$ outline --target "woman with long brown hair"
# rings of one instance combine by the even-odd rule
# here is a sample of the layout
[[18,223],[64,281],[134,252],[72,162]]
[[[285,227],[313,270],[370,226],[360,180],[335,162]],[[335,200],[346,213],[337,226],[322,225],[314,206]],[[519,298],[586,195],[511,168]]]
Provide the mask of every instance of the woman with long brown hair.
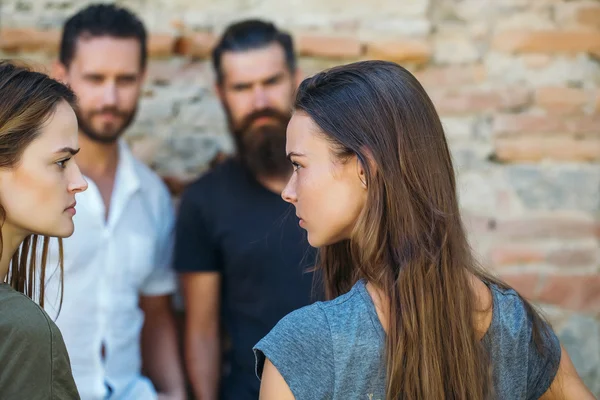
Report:
[[[3,60],[0,64],[0,271],[1,280],[0,287],[0,399],[80,399],[72,375],[68,355],[59,330],[42,308],[45,295],[44,283],[52,271],[46,272],[46,261],[50,237],[69,237],[74,231],[75,195],[88,187],[72,157],[78,150],[77,120],[74,112],[75,96],[67,87],[45,75]],[[57,272],[62,274],[62,264]]]
[[329,301],[308,306],[285,317],[255,348],[262,399],[361,399],[458,400],[517,399],[593,399],[576,373],[568,355],[547,323],[520,295],[479,266],[472,255],[460,217],[453,166],[440,119],[424,89],[407,70],[391,62],[367,61],[334,68],[307,79],[298,88],[294,114],[288,126],[286,150],[295,170],[282,196],[293,205],[312,246],[320,248],[319,264]]

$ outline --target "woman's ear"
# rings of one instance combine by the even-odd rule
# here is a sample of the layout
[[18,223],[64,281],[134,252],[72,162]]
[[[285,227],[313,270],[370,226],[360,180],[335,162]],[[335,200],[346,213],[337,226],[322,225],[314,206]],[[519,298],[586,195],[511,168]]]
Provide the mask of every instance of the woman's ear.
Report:
[[377,166],[370,150],[363,146],[362,151],[362,155],[357,157],[357,170],[358,176],[361,181],[364,188],[366,189],[368,186],[368,177],[369,173],[364,163],[368,163],[368,168],[371,172],[371,176],[374,176],[377,172]]
[[359,157],[357,157],[357,173],[360,180],[364,189],[367,189],[367,174],[366,169],[361,161]]
[[364,144],[361,148],[361,153],[358,157],[357,164],[357,170],[360,181],[361,180],[362,184],[365,189],[368,187],[369,178],[374,178],[378,172],[378,167],[372,152]]

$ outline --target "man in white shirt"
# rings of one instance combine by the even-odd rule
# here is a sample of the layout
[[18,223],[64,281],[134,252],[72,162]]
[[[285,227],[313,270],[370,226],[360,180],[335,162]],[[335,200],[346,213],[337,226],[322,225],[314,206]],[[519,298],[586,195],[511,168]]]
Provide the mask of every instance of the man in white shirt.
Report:
[[[174,214],[170,197],[163,183],[151,170],[133,157],[121,136],[134,118],[144,78],[147,54],[145,29],[141,21],[127,10],[111,5],[91,5],[70,18],[64,26],[59,59],[55,66],[55,76],[69,84],[78,97],[79,142],[81,150],[76,159],[90,186],[86,195],[78,197],[77,214],[74,218],[76,233],[64,243],[64,294],[61,305],[58,290],[46,289],[54,296],[46,299],[48,312],[54,317],[60,309],[56,322],[61,330],[70,355],[75,380],[83,400],[110,399],[185,399],[185,390],[170,296],[177,286],[171,265]],[[50,282],[58,289],[58,278]]]

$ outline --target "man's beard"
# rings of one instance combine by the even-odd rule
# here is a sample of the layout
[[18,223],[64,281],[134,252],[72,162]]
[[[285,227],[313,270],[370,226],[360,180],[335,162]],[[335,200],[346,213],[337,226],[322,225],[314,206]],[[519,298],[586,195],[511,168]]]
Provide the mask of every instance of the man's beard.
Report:
[[[256,177],[276,178],[287,177],[291,171],[291,165],[286,156],[285,148],[286,144],[286,131],[291,115],[270,108],[255,112],[247,116],[233,133],[236,143],[239,156],[242,162],[251,172]],[[262,117],[268,117],[270,121],[257,126],[253,124]]]
[[[101,110],[90,112],[85,115],[80,111],[76,113],[79,129],[82,133],[95,142],[106,144],[111,144],[118,140],[122,134],[131,124],[137,111],[137,107],[130,112],[125,112],[120,110],[115,107],[106,107]],[[91,120],[96,115],[103,114],[106,113],[111,113],[119,117],[114,124],[108,125],[107,123],[100,132],[92,126]]]

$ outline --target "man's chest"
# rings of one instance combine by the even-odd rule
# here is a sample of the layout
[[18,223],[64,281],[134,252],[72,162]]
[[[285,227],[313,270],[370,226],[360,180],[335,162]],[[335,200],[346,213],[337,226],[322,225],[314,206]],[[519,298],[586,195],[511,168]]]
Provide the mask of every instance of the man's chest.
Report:
[[72,275],[101,279],[106,278],[135,286],[140,285],[151,271],[155,263],[157,241],[158,235],[152,219],[144,212],[141,205],[132,204],[123,210],[121,218],[113,224],[107,224],[95,209],[83,206],[76,216],[75,222],[75,231],[72,236],[63,240],[65,276]]
[[307,242],[305,232],[297,225],[295,215],[284,208],[277,210],[257,210],[253,212],[246,210],[236,213],[236,218],[227,218],[218,223],[217,236],[217,243],[223,264],[228,273],[243,273],[250,268],[250,273],[257,273],[264,269],[268,270],[274,265],[279,267],[294,266],[299,266],[310,247]]

